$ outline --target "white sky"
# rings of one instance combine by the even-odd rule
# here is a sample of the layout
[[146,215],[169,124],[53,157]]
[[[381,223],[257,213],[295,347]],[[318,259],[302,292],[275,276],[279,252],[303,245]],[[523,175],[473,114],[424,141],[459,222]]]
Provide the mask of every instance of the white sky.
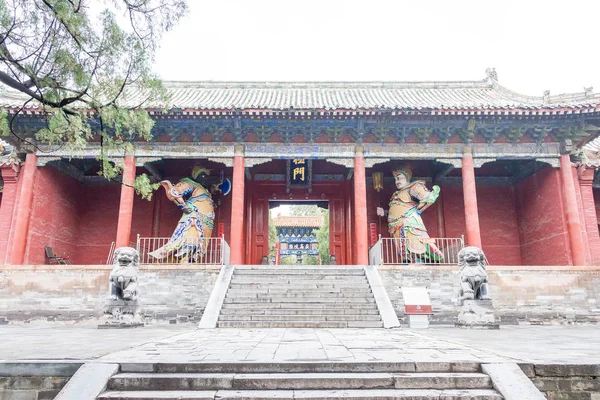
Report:
[[485,78],[486,67],[495,67],[501,84],[517,92],[541,96],[544,90],[551,90],[552,94],[583,91],[583,87],[595,86],[595,92],[600,91],[600,52],[598,48],[598,17],[600,13],[600,1],[512,0],[493,1],[479,0],[364,0],[360,1],[350,0],[188,0],[191,13],[163,38],[162,47],[157,56],[156,70],[165,80],[378,80],[479,80]]

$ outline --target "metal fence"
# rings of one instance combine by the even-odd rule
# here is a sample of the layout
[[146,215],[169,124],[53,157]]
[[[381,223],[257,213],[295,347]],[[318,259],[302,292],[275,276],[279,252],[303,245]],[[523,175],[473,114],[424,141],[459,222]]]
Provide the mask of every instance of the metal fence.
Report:
[[441,254],[437,255],[431,255],[429,251],[422,254],[418,254],[409,250],[422,244],[415,239],[380,238],[378,242],[372,247],[369,253],[369,257],[371,265],[394,264],[449,264],[454,265],[458,264],[458,253],[464,246],[464,237],[458,238],[430,238],[434,247],[435,245]]
[[[106,265],[110,265],[114,263],[113,262],[114,253],[116,245],[114,241],[113,241],[110,246],[108,256],[106,261]],[[137,243],[131,242],[129,243],[129,247],[136,248],[137,250]]]
[[163,258],[155,258],[150,253],[160,248],[169,242],[170,237],[140,237],[138,234],[137,245],[137,250],[139,251],[141,264],[198,264],[221,265],[225,262],[229,262],[229,245],[225,242],[224,237],[214,237],[202,239],[196,238],[186,240],[181,248],[187,248],[188,250],[185,255],[176,256],[177,251],[172,252]]

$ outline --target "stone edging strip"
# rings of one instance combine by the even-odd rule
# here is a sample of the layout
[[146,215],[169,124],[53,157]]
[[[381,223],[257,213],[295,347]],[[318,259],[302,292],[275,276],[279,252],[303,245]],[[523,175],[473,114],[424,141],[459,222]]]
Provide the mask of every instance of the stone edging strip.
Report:
[[535,386],[516,363],[496,363],[492,364],[482,364],[481,367],[483,372],[490,376],[494,388],[502,395],[505,400],[545,400],[546,398]]
[[396,328],[401,326],[393,306],[390,300],[387,292],[376,267],[370,265],[364,267],[365,273],[369,283],[383,322],[384,328]]
[[80,367],[55,398],[55,400],[95,400],[100,394],[106,390],[107,383],[110,378],[119,371],[119,364],[88,363]]
[[223,266],[218,276],[210,296],[198,327],[201,328],[216,328],[218,318],[233,274],[234,268],[233,266]]

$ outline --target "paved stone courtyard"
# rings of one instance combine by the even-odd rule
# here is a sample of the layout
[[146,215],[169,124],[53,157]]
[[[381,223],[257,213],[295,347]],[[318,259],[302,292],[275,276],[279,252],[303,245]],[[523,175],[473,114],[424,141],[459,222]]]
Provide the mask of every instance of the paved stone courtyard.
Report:
[[97,360],[103,362],[218,362],[274,362],[331,361],[335,362],[386,361],[465,361],[488,362],[506,361],[521,362],[600,363],[600,325],[574,326],[503,326],[499,331],[478,331],[436,326],[426,330],[398,329],[216,329],[197,330],[192,324],[147,326],[142,328],[119,330],[98,330],[95,325],[77,324],[4,325],[0,329],[0,360]]

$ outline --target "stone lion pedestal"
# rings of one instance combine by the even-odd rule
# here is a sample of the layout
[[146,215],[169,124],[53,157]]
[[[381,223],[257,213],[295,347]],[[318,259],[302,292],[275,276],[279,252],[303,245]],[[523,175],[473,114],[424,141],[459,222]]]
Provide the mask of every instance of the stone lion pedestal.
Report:
[[113,268],[109,276],[110,288],[110,296],[104,305],[104,315],[103,322],[98,325],[98,329],[121,328],[129,328],[140,327],[144,325],[141,318],[137,287],[139,266],[139,254],[136,249],[129,247],[123,247],[115,250]]
[[464,300],[459,303],[461,307],[459,312],[457,322],[455,323],[455,327],[475,329],[499,329],[499,325],[495,316],[491,300]]
[[460,309],[455,326],[460,328],[481,329],[499,329],[499,325],[493,309],[492,301],[488,294],[488,282],[489,278],[486,269],[486,259],[482,250],[473,246],[468,246],[461,250],[458,255],[460,271],[461,287],[458,298]]

